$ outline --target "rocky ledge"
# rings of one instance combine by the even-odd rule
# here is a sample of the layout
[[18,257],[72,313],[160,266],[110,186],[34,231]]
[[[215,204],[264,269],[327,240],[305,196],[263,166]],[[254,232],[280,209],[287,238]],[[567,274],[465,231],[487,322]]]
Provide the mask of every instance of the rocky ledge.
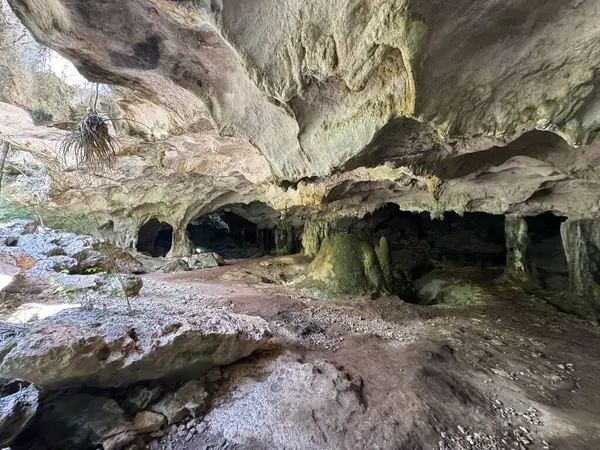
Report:
[[116,312],[91,312],[72,310],[66,311],[35,323],[25,336],[18,340],[6,354],[0,365],[0,377],[26,379],[41,387],[54,389],[78,386],[113,387],[125,386],[136,382],[168,378],[174,380],[202,375],[214,367],[229,364],[250,354],[264,345],[270,336],[266,322],[259,318],[218,312],[200,311],[192,317],[184,318],[161,315],[155,311],[149,313],[139,312],[131,316]]

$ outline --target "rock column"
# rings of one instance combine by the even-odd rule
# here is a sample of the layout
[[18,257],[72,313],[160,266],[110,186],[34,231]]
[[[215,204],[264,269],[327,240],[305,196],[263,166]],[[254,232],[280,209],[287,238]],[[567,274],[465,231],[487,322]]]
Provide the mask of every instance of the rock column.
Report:
[[595,318],[600,309],[600,219],[585,219],[581,220],[564,222],[561,226],[561,235],[568,265],[569,275],[569,290],[572,295],[571,302],[574,310],[581,315],[588,316]]
[[294,230],[291,224],[287,223],[280,223],[275,230],[275,253],[280,255],[284,255],[291,254],[293,249]]
[[195,249],[192,242],[190,241],[186,227],[187,226],[182,226],[174,228],[173,232],[172,241],[172,245],[170,250],[167,256],[172,257],[180,257],[189,256],[195,253]]
[[314,257],[318,253],[322,242],[330,233],[331,229],[331,224],[323,220],[307,220],[304,226],[304,229],[302,235],[302,244],[304,252],[307,256]]
[[527,290],[532,290],[539,289],[541,285],[535,269],[531,264],[528,258],[529,240],[528,226],[526,220],[522,217],[509,215],[505,217],[505,229],[506,247],[507,251],[505,275]]

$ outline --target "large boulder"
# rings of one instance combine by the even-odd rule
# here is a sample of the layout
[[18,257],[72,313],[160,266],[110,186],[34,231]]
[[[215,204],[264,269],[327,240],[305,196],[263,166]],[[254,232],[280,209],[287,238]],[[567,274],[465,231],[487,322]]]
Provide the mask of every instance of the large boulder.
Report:
[[143,281],[140,276],[127,274],[113,274],[107,275],[103,274],[99,279],[98,283],[101,287],[102,290],[112,295],[117,295],[125,297],[134,297],[138,295],[143,286]]
[[6,447],[28,426],[35,415],[38,407],[39,393],[35,386],[23,380],[18,379],[5,383],[0,390],[0,447]]
[[195,254],[181,259],[187,264],[190,269],[201,269],[212,268],[224,265],[225,263],[224,259],[220,255],[211,252]]
[[428,305],[437,304],[460,305],[473,305],[486,302],[489,298],[486,292],[486,286],[498,275],[494,272],[476,268],[447,268],[443,269],[435,269],[414,282],[420,303]]
[[356,295],[385,290],[385,278],[377,254],[371,245],[348,233],[338,233],[327,236],[321,244],[319,252],[313,261],[308,267],[301,285],[309,288],[314,295],[325,297],[343,294]]
[[76,259],[66,256],[61,256],[57,255],[55,256],[51,256],[45,259],[40,260],[32,267],[31,271],[35,274],[41,274],[49,272],[66,272],[70,273],[78,271],[79,264]]
[[0,378],[25,378],[39,386],[52,389],[76,386],[116,387],[129,385],[140,381],[166,378],[176,381],[201,376],[215,366],[227,365],[250,354],[264,345],[270,336],[267,324],[262,318],[231,314],[220,311],[202,311],[192,319],[153,312],[141,312],[134,315],[127,315],[110,310],[97,312],[70,310],[39,321],[33,325],[31,329],[3,359],[0,365]]

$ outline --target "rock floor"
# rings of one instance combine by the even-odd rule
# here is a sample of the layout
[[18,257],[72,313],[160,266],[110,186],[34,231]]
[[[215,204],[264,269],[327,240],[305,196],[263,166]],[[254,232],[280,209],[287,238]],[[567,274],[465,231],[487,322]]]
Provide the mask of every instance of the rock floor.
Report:
[[161,311],[193,317],[208,307],[264,317],[274,330],[274,339],[259,353],[224,369],[211,385],[212,402],[206,416],[170,428],[167,435],[147,444],[150,449],[190,450],[195,449],[519,449],[600,449],[600,330],[597,325],[561,313],[502,280],[491,281],[481,302],[463,307],[425,307],[401,302],[395,297],[345,299],[337,301],[315,301],[300,296],[287,286],[273,282],[274,278],[285,279],[285,270],[296,270],[296,260],[280,259],[247,260],[214,269],[167,274],[144,275],[144,288],[132,305],[139,311]]
[[[557,312],[551,307],[500,280],[490,283],[485,301],[468,307],[421,307],[400,302],[395,298],[357,298],[334,302],[315,301],[300,297],[284,286],[265,281],[258,261],[245,261],[229,266],[201,271],[147,276],[144,292],[136,305],[185,310],[189,315],[202,308],[223,308],[268,319],[276,336],[263,352],[223,370],[223,379],[216,383],[212,408],[204,420],[192,424],[196,432],[178,430],[151,444],[155,448],[179,450],[209,448],[265,449],[269,448],[308,449],[366,448],[379,449],[600,449],[600,331],[596,325]],[[155,292],[161,294],[160,307],[156,303]]]

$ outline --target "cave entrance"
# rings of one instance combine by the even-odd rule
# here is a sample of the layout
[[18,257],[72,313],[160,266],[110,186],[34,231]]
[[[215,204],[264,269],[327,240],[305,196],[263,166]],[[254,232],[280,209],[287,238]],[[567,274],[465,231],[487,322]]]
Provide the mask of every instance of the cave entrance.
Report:
[[562,216],[557,216],[549,212],[537,216],[527,217],[526,219],[528,227],[529,237],[528,257],[535,268],[540,279],[546,287],[562,290],[568,285],[568,266],[560,232],[561,224],[568,219]]
[[153,257],[165,257],[171,249],[173,236],[173,227],[169,224],[165,222],[160,222],[157,218],[152,218],[141,227],[139,231],[136,249],[140,252]]
[[188,236],[194,246],[197,253],[214,252],[226,258],[233,259],[241,259],[265,256],[273,251],[275,246],[275,238],[274,231],[280,216],[278,212],[261,202],[254,202],[247,205],[243,204],[234,204],[223,207],[218,210],[198,217],[190,222],[187,227]]
[[494,215],[483,213],[466,213],[462,216],[452,212],[445,213],[441,219],[432,219],[429,213],[418,213],[403,211],[397,205],[389,204],[359,220],[348,218],[342,220],[335,224],[334,228],[347,230],[373,245],[377,244],[383,235],[388,242],[393,269],[393,278],[391,290],[407,302],[421,302],[417,290],[418,280],[436,268],[478,268],[481,272],[464,271],[466,277],[482,277],[490,280],[502,275],[506,265],[507,255],[505,237],[505,220],[503,215]]
[[339,222],[337,226],[346,227],[353,233],[364,239],[370,239],[374,245],[384,235],[389,243],[392,260],[395,264],[403,265],[405,260],[427,260],[432,263],[425,265],[431,267],[435,262],[458,266],[472,266],[484,268],[503,268],[506,263],[506,251],[504,221],[504,216],[481,213],[466,213],[462,216],[452,212],[445,213],[443,219],[432,219],[428,213],[416,213],[401,211],[397,205],[390,204],[359,220],[346,219]]

